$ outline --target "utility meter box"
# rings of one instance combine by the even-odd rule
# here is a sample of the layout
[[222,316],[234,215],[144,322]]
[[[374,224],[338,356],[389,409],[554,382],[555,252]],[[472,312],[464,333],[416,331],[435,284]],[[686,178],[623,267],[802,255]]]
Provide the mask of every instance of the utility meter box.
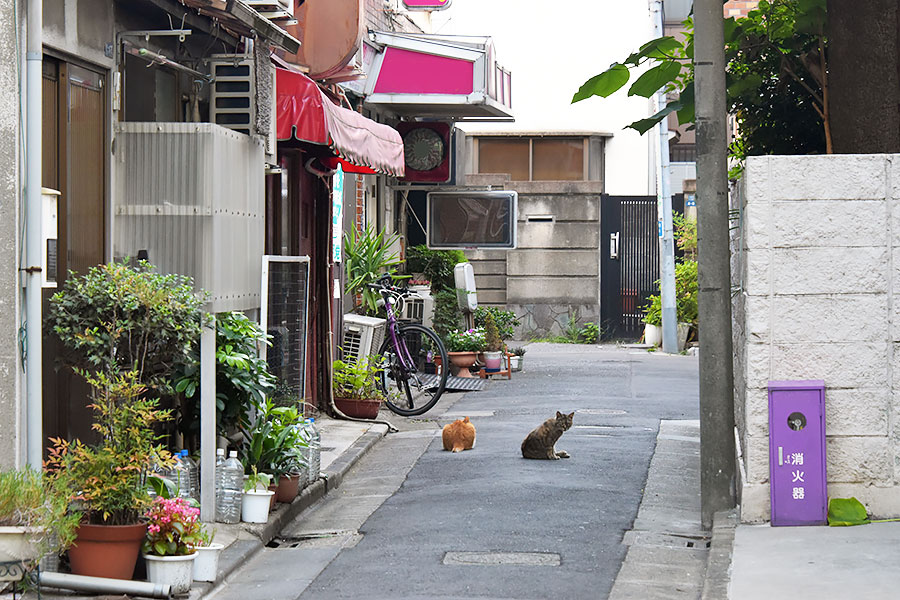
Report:
[[42,188],[42,221],[41,225],[42,239],[42,288],[57,288],[58,254],[58,199],[62,192],[48,188]]
[[824,380],[808,381],[770,381],[768,387],[769,415],[771,526],[825,525],[827,521],[826,461],[825,454]]
[[473,314],[478,305],[475,282],[474,271],[472,265],[467,263],[458,263],[454,268],[454,280],[459,308],[464,312]]

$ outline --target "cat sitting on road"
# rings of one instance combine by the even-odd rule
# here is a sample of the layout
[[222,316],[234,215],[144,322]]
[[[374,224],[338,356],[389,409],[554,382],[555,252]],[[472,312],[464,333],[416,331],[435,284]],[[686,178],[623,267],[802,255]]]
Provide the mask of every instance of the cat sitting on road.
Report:
[[459,419],[443,427],[442,433],[443,449],[454,452],[458,452],[474,448],[476,432],[474,425],[470,423],[469,418],[465,417],[464,419]]
[[556,417],[549,419],[529,433],[521,445],[522,454],[524,458],[533,459],[540,459],[557,460],[561,458],[570,458],[568,452],[555,450],[554,446],[562,434],[572,426],[574,412],[566,415],[557,411]]

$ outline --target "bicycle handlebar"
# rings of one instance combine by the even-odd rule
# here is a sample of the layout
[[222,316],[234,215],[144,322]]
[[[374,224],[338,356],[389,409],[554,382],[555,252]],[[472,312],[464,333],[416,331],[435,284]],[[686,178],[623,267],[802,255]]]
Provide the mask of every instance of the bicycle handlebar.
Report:
[[388,274],[384,274],[374,283],[365,284],[368,288],[382,292],[382,293],[387,292],[394,293],[403,296],[409,295],[410,291],[408,288],[402,288],[391,285],[392,277]]

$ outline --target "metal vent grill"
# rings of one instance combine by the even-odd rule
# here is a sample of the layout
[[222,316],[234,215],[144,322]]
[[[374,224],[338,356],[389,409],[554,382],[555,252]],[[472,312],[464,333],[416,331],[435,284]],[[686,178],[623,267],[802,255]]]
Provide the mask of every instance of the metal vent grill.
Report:
[[256,110],[255,99],[256,95],[255,72],[252,57],[241,55],[214,55],[210,63],[211,74],[214,78],[210,94],[210,121],[233,130],[250,135],[256,120]]
[[355,360],[360,354],[360,347],[362,340],[362,336],[360,331],[349,328],[345,328],[343,341],[342,344],[342,351],[345,358],[353,357]]

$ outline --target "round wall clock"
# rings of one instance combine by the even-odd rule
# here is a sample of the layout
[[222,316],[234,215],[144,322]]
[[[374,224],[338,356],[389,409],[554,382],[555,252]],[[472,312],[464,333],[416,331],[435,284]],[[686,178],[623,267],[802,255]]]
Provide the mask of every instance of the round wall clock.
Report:
[[445,151],[445,144],[440,134],[432,128],[421,127],[409,130],[403,138],[405,161],[407,167],[417,171],[430,171],[440,165],[444,157]]

